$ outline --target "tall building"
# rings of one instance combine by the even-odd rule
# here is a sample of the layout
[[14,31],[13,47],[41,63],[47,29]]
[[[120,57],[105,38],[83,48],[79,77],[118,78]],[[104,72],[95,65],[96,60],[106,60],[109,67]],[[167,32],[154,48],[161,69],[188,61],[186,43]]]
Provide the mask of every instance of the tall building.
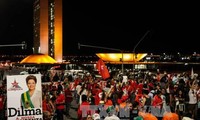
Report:
[[34,43],[33,52],[35,53],[39,53],[46,54],[52,57],[58,62],[62,62],[63,52],[62,39],[63,41],[62,28],[62,0],[34,0],[34,6],[33,4],[34,9],[33,17],[33,25],[34,31],[33,29],[34,37]]

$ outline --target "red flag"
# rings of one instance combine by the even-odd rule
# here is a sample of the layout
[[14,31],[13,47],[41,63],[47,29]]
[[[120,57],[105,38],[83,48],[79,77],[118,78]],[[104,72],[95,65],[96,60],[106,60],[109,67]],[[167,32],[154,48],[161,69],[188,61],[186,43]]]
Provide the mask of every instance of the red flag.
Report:
[[109,71],[108,70],[105,64],[102,59],[99,59],[97,63],[96,68],[98,69],[99,73],[102,77],[104,79],[106,79],[110,77]]

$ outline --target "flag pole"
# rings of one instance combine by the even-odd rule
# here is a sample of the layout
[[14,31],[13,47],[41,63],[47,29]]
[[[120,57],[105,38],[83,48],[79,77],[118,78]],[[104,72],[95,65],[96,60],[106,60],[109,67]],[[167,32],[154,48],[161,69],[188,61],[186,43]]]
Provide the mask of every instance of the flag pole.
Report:
[[191,74],[190,75],[191,79],[194,79],[194,71],[192,66],[191,70]]

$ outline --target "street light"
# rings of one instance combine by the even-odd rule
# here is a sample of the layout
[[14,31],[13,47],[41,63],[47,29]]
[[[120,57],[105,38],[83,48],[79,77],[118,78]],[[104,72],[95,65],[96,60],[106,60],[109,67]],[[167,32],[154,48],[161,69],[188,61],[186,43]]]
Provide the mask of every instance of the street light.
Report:
[[0,45],[0,47],[14,47],[21,46],[23,48],[21,49],[26,49],[27,45],[24,40],[21,44],[12,44]]
[[137,43],[134,47],[133,50],[133,72],[134,70],[134,59],[137,58],[137,54],[135,52],[136,49],[141,42],[150,31],[148,30],[143,36]]
[[105,49],[109,50],[118,51],[122,53],[122,58],[119,60],[122,62],[121,66],[122,64],[121,68],[122,66],[121,70],[122,68],[122,74],[124,74],[124,70],[123,57],[123,50],[119,49],[111,48],[98,46],[88,45],[86,45],[78,43],[78,48],[79,50],[81,46],[84,47],[89,47],[94,48]]

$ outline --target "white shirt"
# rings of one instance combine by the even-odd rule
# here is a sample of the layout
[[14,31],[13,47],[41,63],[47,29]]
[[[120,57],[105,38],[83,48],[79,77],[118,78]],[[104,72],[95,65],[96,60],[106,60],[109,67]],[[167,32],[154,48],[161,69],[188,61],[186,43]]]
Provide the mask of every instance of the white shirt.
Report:
[[105,117],[105,119],[103,120],[120,120],[118,116],[117,118],[117,116],[113,114],[113,115]]
[[154,96],[155,92],[155,90],[151,90],[148,95],[151,99],[152,100]]
[[87,95],[88,92],[85,88],[83,91],[79,96],[80,96],[79,99],[79,104],[83,103],[82,102],[82,95]]
[[183,119],[181,120],[194,120],[194,119],[187,117],[183,117]]
[[193,90],[191,89],[190,88],[188,95],[189,93],[189,104],[196,104],[197,102],[197,92],[194,88]]
[[177,76],[173,76],[172,80],[175,84],[178,80],[178,77]]
[[81,87],[81,85],[77,85],[76,87],[77,95],[80,91]]
[[31,97],[30,96],[31,101],[33,104],[35,108],[41,108],[42,107],[41,103],[42,105],[42,92],[37,90],[36,89]]

